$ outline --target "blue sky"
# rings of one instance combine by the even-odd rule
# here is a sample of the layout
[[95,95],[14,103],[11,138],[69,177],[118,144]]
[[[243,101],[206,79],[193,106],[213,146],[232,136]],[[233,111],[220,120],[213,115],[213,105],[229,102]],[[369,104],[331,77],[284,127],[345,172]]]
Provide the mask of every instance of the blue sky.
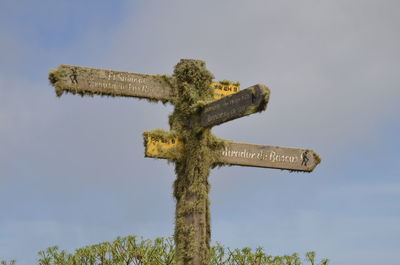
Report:
[[173,235],[174,200],[172,196],[173,166],[162,160],[144,158],[141,132],[157,128],[168,129],[167,118],[172,109],[171,105],[153,104],[135,99],[95,97],[84,98],[70,95],[57,98],[47,79],[48,71],[61,64],[67,64],[153,74],[171,74],[174,66],[181,58],[203,59],[217,80],[228,79],[241,82],[242,89],[260,82],[271,87],[271,96],[267,111],[218,126],[213,131],[217,136],[242,142],[314,149],[324,159],[312,174],[292,173],[278,170],[244,167],[227,167],[213,170],[211,176],[212,239],[230,247],[262,247],[272,255],[315,250],[320,258],[326,257],[338,265],[397,264],[400,247],[400,171],[398,166],[400,145],[399,98],[400,39],[397,1],[348,0],[328,1],[182,1],[18,1],[2,0],[0,8],[0,259],[17,259],[18,264],[34,264],[38,251],[54,245],[70,251],[89,244],[113,240],[118,236],[139,235],[148,238]]

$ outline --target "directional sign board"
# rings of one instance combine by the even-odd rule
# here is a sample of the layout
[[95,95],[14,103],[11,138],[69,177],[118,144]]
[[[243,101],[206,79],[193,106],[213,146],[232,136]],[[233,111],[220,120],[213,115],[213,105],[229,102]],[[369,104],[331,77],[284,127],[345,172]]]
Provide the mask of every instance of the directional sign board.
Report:
[[201,124],[202,127],[211,127],[228,121],[258,112],[265,110],[269,97],[269,91],[268,87],[261,85],[255,85],[234,94],[227,96],[216,101],[210,103],[204,106],[200,114]]
[[[257,145],[244,143],[237,143],[230,141],[224,141],[224,148],[220,150],[219,160],[216,162],[223,164],[269,168],[273,168],[285,170],[310,172],[319,164],[320,160],[319,156],[312,150],[272,146]],[[144,132],[145,148],[145,157],[160,158],[174,160],[179,159],[183,149],[184,149],[183,142],[173,135],[169,135],[166,131],[161,138],[159,133]]]
[[285,147],[256,145],[244,143],[238,143],[227,141],[225,141],[224,148],[221,152],[221,154],[219,162],[226,164],[259,167],[282,169],[294,171],[303,171],[310,172],[319,164],[320,160],[319,156],[314,151],[306,149],[289,148]]
[[75,94],[88,94],[114,96],[135,97],[167,101],[172,97],[172,89],[163,76],[157,75],[151,75],[117,71],[66,65],[61,65],[50,73],[49,79],[54,85],[59,96],[64,92],[69,92]]
[[[173,96],[173,88],[167,81],[165,76],[134,73],[100,69],[77,66],[66,65],[62,65],[50,72],[49,79],[56,88],[57,95],[60,96],[65,92],[76,94],[87,94],[109,96],[113,96],[134,97],[165,101],[170,101]],[[212,87],[214,90],[214,98],[217,99],[235,93],[239,90],[239,85],[234,83],[224,82],[213,82]]]

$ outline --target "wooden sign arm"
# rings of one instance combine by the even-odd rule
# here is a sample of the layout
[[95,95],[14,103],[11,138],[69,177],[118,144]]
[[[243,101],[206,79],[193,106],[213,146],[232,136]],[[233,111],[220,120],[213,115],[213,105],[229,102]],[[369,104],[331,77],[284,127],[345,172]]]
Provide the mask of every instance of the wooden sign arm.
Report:
[[91,96],[95,95],[106,96],[112,96],[144,98],[150,100],[167,102],[172,100],[174,93],[173,85],[171,84],[172,78],[165,75],[152,75],[101,69],[77,66],[65,65],[61,65],[49,72],[49,77],[50,83],[55,87],[57,96],[60,96],[64,93],[78,94],[82,96]]
[[216,164],[219,165],[232,165],[256,167],[279,169],[284,170],[304,172],[312,172],[321,160],[320,156],[314,151],[309,149],[283,147],[277,146],[269,146],[241,143],[225,140],[224,143],[224,148],[220,152],[219,159]]
[[[293,148],[274,146],[269,146],[235,142],[221,139],[223,146],[218,152],[217,159],[213,165],[226,165],[230,166],[234,165],[277,169],[293,171],[310,172],[314,170],[316,166],[320,163],[321,159],[317,153],[309,149]],[[145,157],[167,159],[170,161],[176,161],[181,159],[184,148],[184,144],[175,132],[158,129],[159,130],[147,131],[143,133],[145,150]]]
[[200,123],[203,128],[209,128],[226,122],[232,120],[265,110],[269,100],[270,92],[269,88],[265,85],[257,84],[233,94],[207,104],[201,109],[200,116]]

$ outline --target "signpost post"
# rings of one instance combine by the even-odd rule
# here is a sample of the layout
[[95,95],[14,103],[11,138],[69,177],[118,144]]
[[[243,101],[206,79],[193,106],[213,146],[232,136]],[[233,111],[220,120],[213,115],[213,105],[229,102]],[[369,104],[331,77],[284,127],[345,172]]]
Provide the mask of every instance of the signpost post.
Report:
[[311,172],[321,160],[313,150],[238,143],[220,139],[211,134],[212,127],[234,119],[265,110],[269,99],[269,89],[263,85],[255,85],[239,92],[239,84],[226,81],[212,83],[213,76],[205,67],[205,62],[197,60],[182,60],[176,65],[173,76],[131,73],[66,65],[62,65],[49,73],[49,80],[56,89],[56,93],[59,97],[65,92],[83,95],[90,95],[135,97],[171,103],[175,106],[175,111],[169,116],[170,131],[157,130],[144,132],[145,150],[145,157],[163,158],[174,162],[177,175],[174,185],[174,196],[176,200],[175,239],[176,265],[209,265],[211,229],[210,231],[209,188],[208,177],[212,166],[220,164],[273,168],[295,171]]

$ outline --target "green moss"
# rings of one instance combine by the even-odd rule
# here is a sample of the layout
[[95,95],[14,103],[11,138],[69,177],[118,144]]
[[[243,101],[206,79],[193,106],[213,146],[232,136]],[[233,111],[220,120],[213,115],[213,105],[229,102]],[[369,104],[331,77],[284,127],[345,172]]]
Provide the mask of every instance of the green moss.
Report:
[[56,95],[59,97],[61,97],[65,89],[67,91],[62,85],[62,84],[61,80],[67,76],[68,74],[68,70],[64,68],[59,67],[51,70],[48,77],[51,85],[53,85],[55,89]]
[[254,104],[250,105],[246,110],[243,116],[249,115],[254,113],[256,112],[260,112],[265,111],[266,108],[269,101],[270,94],[270,90],[265,86],[261,85],[257,85],[252,87],[251,88],[251,89],[253,97],[257,99],[257,101],[261,101],[259,102],[253,102],[257,104]]
[[228,80],[223,80],[218,82],[221,83],[223,85],[228,85],[226,86],[231,85],[238,86],[238,87],[240,86],[240,82],[235,82]]

